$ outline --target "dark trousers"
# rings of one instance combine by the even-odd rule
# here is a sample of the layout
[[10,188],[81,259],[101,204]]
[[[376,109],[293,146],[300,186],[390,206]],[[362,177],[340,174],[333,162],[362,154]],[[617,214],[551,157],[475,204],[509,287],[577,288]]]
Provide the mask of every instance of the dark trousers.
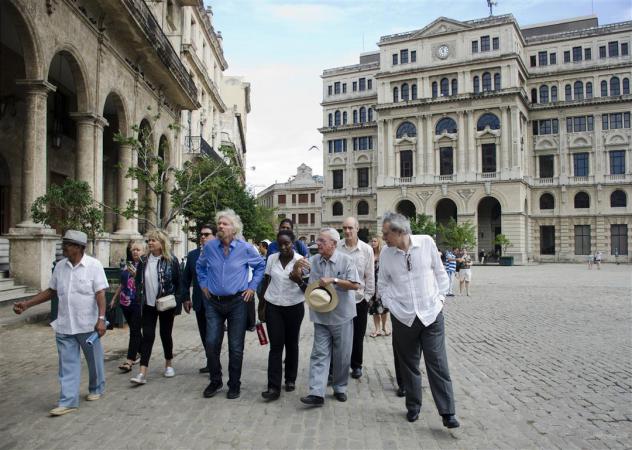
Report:
[[285,382],[295,382],[297,375],[299,355],[299,346],[300,328],[305,312],[305,307],[303,302],[290,306],[278,306],[268,302],[266,304],[266,326],[268,333],[270,344],[270,348],[268,360],[268,388],[280,390],[281,386],[283,359],[283,353],[284,347],[286,352],[285,365]]
[[140,349],[141,357],[140,366],[148,366],[155,338],[155,332],[156,324],[159,318],[159,326],[160,336],[163,348],[165,360],[171,360],[173,357],[173,347],[172,332],[175,316],[175,308],[165,311],[160,312],[154,307],[147,305],[143,306],[141,322],[142,326],[142,336]]
[[366,331],[368,315],[368,301],[364,300],[356,304],[356,316],[353,320],[353,340],[350,369],[361,369],[363,361],[363,343]]
[[127,360],[135,361],[140,351],[142,337],[141,328],[141,307],[137,305],[138,306],[130,307],[120,306],[129,328],[129,338],[127,356]]
[[222,300],[212,298],[205,300],[206,324],[206,352],[211,382],[222,382],[222,371],[220,361],[220,357],[224,331],[223,324],[227,320],[229,355],[229,376],[228,385],[230,389],[239,390],[242,367],[245,335],[248,317],[247,304],[241,295],[236,295],[230,299]]
[[439,414],[454,414],[455,410],[452,383],[450,378],[445,343],[444,319],[442,311],[433,323],[425,327],[417,317],[410,328],[392,316],[393,332],[393,343],[398,356],[403,385],[406,392],[406,406],[409,411],[420,411],[422,402],[421,393],[421,375],[419,367],[422,351],[423,353],[429,385]]
[[206,315],[205,311],[204,306],[201,306],[199,310],[195,311],[195,314],[199,333],[203,347],[206,348]]
[[[402,387],[403,389],[403,383],[399,362],[397,351],[395,346],[394,337],[392,337],[392,346],[394,362],[395,375],[398,388]],[[390,315],[391,319],[391,324],[393,324],[393,316],[392,314]],[[393,326],[391,326],[392,330]]]

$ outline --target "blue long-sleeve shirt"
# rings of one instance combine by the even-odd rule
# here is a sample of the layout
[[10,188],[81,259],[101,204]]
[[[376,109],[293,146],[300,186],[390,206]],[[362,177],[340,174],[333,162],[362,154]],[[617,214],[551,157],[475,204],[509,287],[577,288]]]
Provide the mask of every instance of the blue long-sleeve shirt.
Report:
[[[309,257],[310,255],[309,249],[304,242],[300,240],[296,240],[293,245],[294,250],[301,255],[305,257]],[[267,257],[275,253],[279,252],[278,244],[276,240],[275,240],[269,244],[267,251]]]
[[[265,261],[251,244],[234,238],[229,246],[230,250],[228,255],[224,255],[222,240],[216,239],[208,242],[204,245],[196,264],[197,277],[200,288],[207,288],[211,294],[219,296],[226,296],[250,289],[256,290],[263,278],[265,269]],[[253,269],[252,279],[248,283],[249,268]]]

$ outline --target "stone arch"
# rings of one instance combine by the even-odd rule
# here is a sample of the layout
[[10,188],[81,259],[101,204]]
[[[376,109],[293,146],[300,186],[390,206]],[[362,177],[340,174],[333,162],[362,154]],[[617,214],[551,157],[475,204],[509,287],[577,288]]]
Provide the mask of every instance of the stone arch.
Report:
[[[118,131],[125,136],[129,136],[130,130],[130,121],[127,104],[125,101],[125,96],[121,94],[119,90],[113,87],[104,98],[100,110],[104,112],[109,101],[113,107],[118,117]],[[106,119],[108,118],[103,114]]]
[[396,203],[395,209],[398,213],[403,215],[409,218],[416,217],[417,213],[417,207],[414,202],[407,198],[405,198]]
[[50,78],[51,70],[54,70],[53,65],[57,56],[65,58],[70,68],[76,91],[77,103],[77,112],[88,112],[92,103],[90,100],[90,93],[87,73],[88,72],[79,51],[74,48],[71,44],[64,44],[56,49],[52,54],[52,56],[47,66],[47,79]]
[[356,162],[359,163],[365,162],[368,163],[369,161],[369,157],[366,155],[360,155],[357,160]]
[[509,208],[509,203],[506,198],[502,193],[494,190],[489,194],[484,191],[478,191],[473,194],[472,198],[470,198],[470,204],[475,205],[479,205],[482,200],[488,197],[495,198],[500,204],[503,211],[507,211]]
[[500,200],[494,196],[487,196],[479,200],[477,208],[477,218],[478,246],[479,252],[483,250],[488,254],[500,254],[500,248],[494,244],[495,237],[502,233],[502,213],[503,209]]
[[458,208],[456,203],[450,198],[445,197],[436,202],[435,208],[435,223],[440,224],[446,225],[451,217],[455,221],[457,221],[458,213]]
[[9,17],[18,34],[22,48],[24,63],[25,78],[34,80],[41,79],[45,77],[44,69],[42,59],[40,44],[36,29],[28,15],[21,13],[24,8],[17,0],[10,0],[7,2],[1,2],[0,8],[6,8]]

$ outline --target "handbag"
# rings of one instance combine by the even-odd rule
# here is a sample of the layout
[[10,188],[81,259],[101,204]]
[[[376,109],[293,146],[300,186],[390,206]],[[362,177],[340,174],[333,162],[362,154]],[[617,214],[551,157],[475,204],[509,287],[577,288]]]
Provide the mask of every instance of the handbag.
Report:
[[176,300],[175,296],[172,294],[170,295],[164,296],[157,299],[156,300],[156,309],[161,312],[166,311],[172,309],[176,307]]

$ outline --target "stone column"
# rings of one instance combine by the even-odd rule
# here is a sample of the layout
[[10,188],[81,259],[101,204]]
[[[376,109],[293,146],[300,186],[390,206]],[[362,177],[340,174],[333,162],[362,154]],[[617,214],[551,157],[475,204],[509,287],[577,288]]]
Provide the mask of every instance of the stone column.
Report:
[[510,109],[511,113],[511,127],[512,131],[511,138],[511,164],[512,170],[519,170],[520,160],[520,137],[521,139],[520,130],[520,115],[517,107],[513,105]]
[[385,145],[386,138],[385,133],[385,120],[377,120],[378,130],[378,138],[376,156],[376,163],[378,171],[377,174],[377,182],[378,186],[384,185],[385,165],[384,163]]
[[426,131],[425,135],[426,141],[426,172],[428,176],[427,180],[429,183],[434,181],[434,176],[438,174],[434,163],[435,156],[434,143],[434,134],[432,124],[432,115],[430,114],[425,115],[426,125]]
[[[394,142],[393,127],[393,123],[392,119],[387,119],[386,136],[387,141],[386,155],[388,163],[387,168],[387,177],[394,178],[396,173],[395,162],[395,153]],[[390,145],[392,141],[393,145]]]
[[[118,174],[118,192],[117,207],[122,210],[126,208],[128,201],[133,199],[138,202],[137,195],[134,191],[133,193],[132,179],[126,177],[128,169],[133,166],[134,162],[133,148],[130,144],[119,145],[118,153],[120,166]],[[115,234],[138,234],[136,219],[127,219],[119,214],[117,221]]]
[[502,171],[506,171],[509,167],[509,158],[511,142],[510,139],[510,125],[508,115],[508,107],[503,106],[501,109],[501,148],[499,154],[499,162],[498,164]]
[[458,126],[457,163],[457,169],[456,173],[462,178],[465,173],[465,138],[466,130],[463,111],[457,111],[458,119]]
[[93,125],[94,153],[94,186],[93,184],[94,199],[98,202],[102,203],[104,199],[103,172],[103,128],[109,124],[106,119],[100,116],[96,116]]
[[476,125],[474,122],[474,116],[472,110],[466,110],[468,118],[467,120],[468,128],[468,143],[467,147],[468,159],[468,173],[471,175],[472,179],[476,179],[477,165],[477,154],[475,141]]
[[416,148],[416,167],[415,174],[417,183],[420,183],[424,174],[424,155],[423,124],[423,116],[419,115],[417,118],[417,122],[416,127],[417,127]]
[[44,80],[17,80],[16,84],[25,88],[26,111],[24,129],[24,144],[22,170],[22,192],[21,221],[17,226],[30,228],[42,226],[31,221],[31,206],[36,199],[46,193],[47,173],[47,151],[46,144],[47,110],[47,97],[49,93],[55,91],[56,87]]

